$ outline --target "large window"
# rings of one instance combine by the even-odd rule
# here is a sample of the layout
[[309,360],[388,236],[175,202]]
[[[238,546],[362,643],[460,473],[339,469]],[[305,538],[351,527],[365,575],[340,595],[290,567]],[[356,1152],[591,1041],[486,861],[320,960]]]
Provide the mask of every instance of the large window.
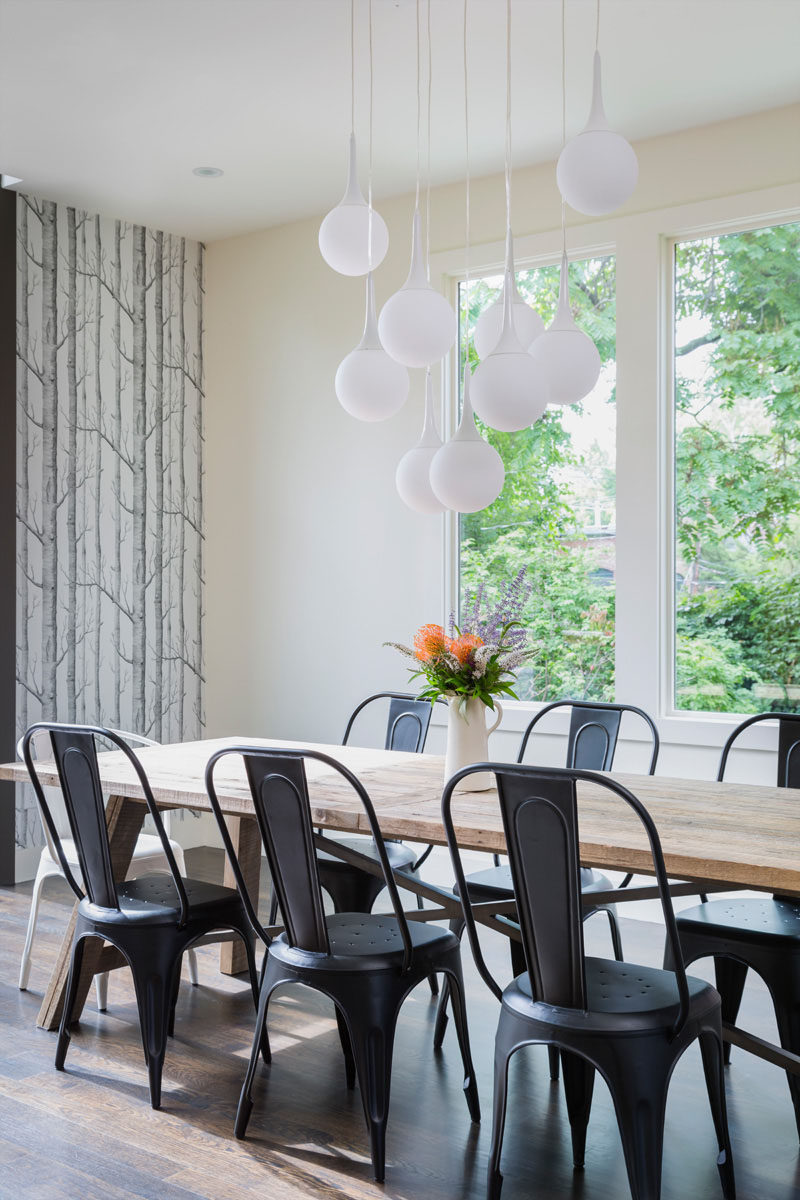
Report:
[[674,251],[675,506],[675,708],[744,714],[768,709],[800,710],[800,224],[793,223],[677,242]]
[[[515,434],[482,430],[503,458],[506,474],[504,490],[492,507],[478,513],[459,517],[459,604],[467,591],[484,583],[493,594],[498,584],[526,566],[533,590],[525,616],[540,651],[535,663],[520,673],[517,691],[521,700],[547,700],[565,696],[613,700],[615,641],[615,432],[615,259],[609,255],[570,264],[571,300],[576,321],[596,342],[603,362],[600,380],[585,401],[565,408],[552,407],[531,427]],[[556,310],[559,268],[550,266],[518,272],[518,289],[549,324]],[[461,362],[466,349],[466,330],[499,295],[503,277],[495,274],[470,283],[468,313],[464,287],[460,288]],[[478,359],[471,345],[473,369]]]

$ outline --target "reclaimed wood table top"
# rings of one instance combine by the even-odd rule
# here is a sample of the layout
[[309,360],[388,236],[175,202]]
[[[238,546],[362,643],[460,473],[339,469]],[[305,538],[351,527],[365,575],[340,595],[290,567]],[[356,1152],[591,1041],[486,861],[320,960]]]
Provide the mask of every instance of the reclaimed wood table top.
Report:
[[[658,826],[668,873],[674,878],[716,881],[758,890],[800,893],[800,790],[614,773],[611,777],[631,790],[646,806]],[[209,811],[203,773],[210,755],[226,746],[243,745],[319,750],[343,763],[362,780],[375,806],[384,836],[444,845],[440,805],[445,761],[440,756],[252,738],[225,738],[143,748],[138,753],[159,804]],[[596,784],[580,782],[578,790],[581,858],[585,865],[648,873],[652,865],[644,828],[622,800]],[[324,764],[306,761],[314,825],[340,831],[368,834],[368,822],[358,799],[346,781]],[[503,853],[505,842],[494,790],[456,794],[452,813],[463,848]],[[232,757],[219,763],[215,779],[223,811],[232,816],[252,815],[252,805],[240,759]],[[99,755],[101,780],[108,794],[141,799],[141,792],[131,766],[119,751]],[[23,763],[0,765],[0,779],[28,780]],[[42,783],[58,783],[53,769],[42,763]]]

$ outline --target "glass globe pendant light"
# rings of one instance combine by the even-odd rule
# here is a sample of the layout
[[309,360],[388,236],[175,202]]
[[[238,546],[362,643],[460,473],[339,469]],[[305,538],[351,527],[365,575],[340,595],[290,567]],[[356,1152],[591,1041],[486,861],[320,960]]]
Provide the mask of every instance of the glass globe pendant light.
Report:
[[557,163],[557,182],[561,194],[571,207],[582,214],[595,216],[608,214],[623,205],[634,191],[638,178],[638,162],[634,150],[626,139],[609,128],[603,105],[601,78],[601,61],[598,49],[599,35],[599,0],[597,0],[597,24],[596,43],[593,62],[593,89],[590,113],[585,129],[563,147]]
[[355,135],[351,132],[349,142],[349,158],[347,187],[341,202],[326,215],[319,229],[319,246],[322,256],[331,268],[341,274],[349,276],[363,275],[381,263],[387,253],[389,240],[387,227],[383,219],[366,201],[359,185],[357,173]]
[[[536,338],[544,331],[544,323],[540,315],[520,294],[517,287],[513,255],[513,237],[509,226],[506,237],[505,279],[511,278],[512,284],[512,320],[514,329],[523,348],[528,349]],[[476,322],[473,340],[480,359],[485,359],[495,348],[500,338],[503,324],[504,296],[502,292],[497,299],[485,309]]]
[[425,408],[422,432],[419,442],[407,452],[399,462],[396,473],[396,486],[401,499],[411,509],[422,514],[432,514],[444,511],[445,507],[433,492],[430,480],[431,461],[443,444],[435,424],[431,372],[429,367],[426,373]]
[[457,327],[455,313],[445,297],[431,287],[427,279],[421,247],[421,218],[418,207],[414,213],[412,229],[412,251],[409,275],[402,288],[389,298],[380,313],[378,328],[381,341],[389,355],[398,362],[410,367],[427,367],[442,359],[456,341]]
[[556,315],[550,326],[533,344],[529,352],[531,357],[541,368],[548,382],[550,403],[563,405],[575,403],[589,394],[597,382],[601,368],[601,357],[593,340],[576,326],[570,309],[568,277],[568,261],[565,251],[562,255],[560,274],[559,299]]
[[433,493],[445,508],[464,513],[477,512],[489,506],[500,494],[504,485],[504,465],[498,452],[482,438],[476,426],[470,399],[470,370],[467,358],[463,383],[463,400],[461,420],[455,434],[434,454],[430,468],[430,482]]
[[318,237],[320,251],[327,264],[337,272],[349,276],[365,275],[380,264],[387,253],[389,239],[386,224],[372,206],[371,183],[372,151],[372,92],[373,82],[372,59],[372,15],[371,0],[369,10],[369,132],[370,188],[369,202],[364,198],[358,180],[355,133],[354,0],[351,0],[350,9],[351,121],[351,131],[349,139],[347,182],[343,199],[323,218]]
[[347,355],[338,367],[335,378],[335,391],[340,404],[351,416],[364,421],[380,421],[393,416],[404,405],[409,389],[409,378],[407,370],[388,355],[380,343],[376,318],[373,276],[371,271],[367,276],[366,299],[366,314],[363,335],[357,347]]
[[507,260],[504,280],[502,322],[499,339],[489,354],[483,358],[475,373],[473,391],[475,411],[483,422],[493,428],[507,432],[518,431],[534,423],[545,411],[548,397],[546,375],[526,351],[530,343],[523,344],[516,330],[513,315],[516,287],[514,274],[511,232],[511,0],[507,0],[506,57],[506,110],[505,165],[507,247]]
[[[549,397],[547,377],[539,362],[528,353],[519,340],[513,324],[511,296],[513,285],[507,272],[505,281],[503,299],[503,323],[500,338],[493,351],[477,367],[474,380],[474,409],[484,423],[495,429],[507,432],[518,431],[531,425],[544,414]],[[530,350],[537,345],[538,337]]]

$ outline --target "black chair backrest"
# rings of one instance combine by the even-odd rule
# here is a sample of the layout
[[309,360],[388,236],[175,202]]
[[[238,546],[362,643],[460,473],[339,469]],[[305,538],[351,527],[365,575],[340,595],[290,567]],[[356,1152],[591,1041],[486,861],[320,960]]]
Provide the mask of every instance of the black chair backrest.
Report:
[[117,732],[99,727],[42,722],[29,727],[22,740],[22,753],[44,821],[56,850],[63,873],[74,893],[81,899],[85,896],[70,868],[53,815],[48,804],[39,775],[43,763],[33,758],[32,741],[42,732],[49,734],[53,757],[86,892],[91,902],[104,908],[119,909],[119,901],[112,863],[96,744],[99,739],[122,751],[133,767],[162,845],[181,907],[180,923],[184,924],[188,915],[188,902],[184,886],[147,777],[136,755]]
[[570,724],[567,743],[566,766],[570,768],[609,771],[613,765],[622,718],[625,713],[635,714],[648,726],[652,745],[648,773],[654,774],[660,746],[658,731],[653,720],[644,710],[632,705],[600,702],[563,700],[553,702],[543,707],[533,718],[525,730],[517,759],[518,764],[523,762],[529,739],[535,728],[546,715],[555,710],[566,708],[570,709]]
[[[670,946],[674,956],[679,1008],[672,1034],[679,1032],[688,1017],[688,990],[661,847],[656,828],[647,810],[632,793],[610,777],[579,769],[539,768],[518,764],[476,763],[456,773],[445,785],[441,811],[460,896],[469,896],[451,811],[453,791],[461,779],[476,771],[491,771],[495,774],[525,957],[534,998],[553,1005],[585,1010],[586,994],[580,871],[577,783],[585,780],[622,798],[638,815],[647,833]],[[476,965],[488,986],[499,999],[503,993],[485,964],[471,907],[466,903],[463,910]]]
[[410,935],[373,806],[365,789],[356,776],[335,759],[316,751],[267,748],[243,745],[224,748],[213,755],[206,767],[206,786],[235,879],[250,922],[268,946],[271,939],[260,921],[247,889],[219,800],[215,780],[217,764],[227,756],[240,756],[243,760],[257,820],[290,944],[306,951],[321,953],[330,952],[316,857],[314,835],[305,766],[306,761],[321,762],[345,778],[358,795],[366,814],[393,908],[398,921],[405,951],[403,969],[410,965],[412,946]]
[[777,787],[800,788],[800,714],[776,712],[764,712],[750,717],[737,726],[727,740],[722,751],[717,777],[718,782],[723,780],[730,752],[734,744],[744,730],[755,724],[766,721],[778,721]]
[[341,745],[347,745],[354,722],[363,709],[374,702],[386,699],[390,701],[384,748],[390,750],[422,753],[427,738],[433,705],[429,701],[418,699],[410,693],[383,692],[372,695],[360,703],[350,716]]

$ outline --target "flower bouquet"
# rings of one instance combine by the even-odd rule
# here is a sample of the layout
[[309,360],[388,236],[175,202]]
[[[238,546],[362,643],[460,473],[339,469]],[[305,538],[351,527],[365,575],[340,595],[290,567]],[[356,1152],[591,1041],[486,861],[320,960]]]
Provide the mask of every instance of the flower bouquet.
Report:
[[[511,580],[501,585],[498,602],[491,608],[484,583],[464,596],[464,618],[459,628],[452,613],[447,631],[437,624],[425,624],[415,633],[413,648],[394,642],[385,643],[414,661],[411,678],[425,681],[418,698],[433,701],[443,697],[449,701],[448,742],[445,770],[446,778],[468,763],[485,760],[488,756],[488,734],[496,728],[502,717],[502,707],[494,698],[502,696],[517,698],[512,686],[518,667],[535,656],[535,650],[527,647],[527,632],[519,618],[532,589],[524,568]],[[463,786],[470,790],[481,790],[492,786],[491,776],[477,774],[467,778]],[[487,729],[485,719],[486,707],[498,713],[495,722]]]

